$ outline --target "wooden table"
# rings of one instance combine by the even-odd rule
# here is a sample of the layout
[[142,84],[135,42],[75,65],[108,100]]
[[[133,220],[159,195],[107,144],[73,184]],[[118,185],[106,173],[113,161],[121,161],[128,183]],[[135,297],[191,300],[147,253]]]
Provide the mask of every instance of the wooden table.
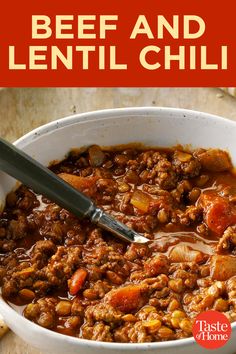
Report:
[[[236,99],[231,97],[217,89],[205,88],[151,88],[146,89],[132,88],[128,89],[122,88],[110,88],[106,89],[94,88],[76,89],[58,88],[56,89],[8,89],[0,91],[0,129],[1,135],[12,141],[34,128],[59,117],[63,117],[75,113],[107,108],[135,106],[159,106],[176,107],[199,110],[223,116],[231,119],[236,120]],[[14,334],[10,331],[0,342],[0,353],[5,354],[40,354],[39,351],[29,346]]]

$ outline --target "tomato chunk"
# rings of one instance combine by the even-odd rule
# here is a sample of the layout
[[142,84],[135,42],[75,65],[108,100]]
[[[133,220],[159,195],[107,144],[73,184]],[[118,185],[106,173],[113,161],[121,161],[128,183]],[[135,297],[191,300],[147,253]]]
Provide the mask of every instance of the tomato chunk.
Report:
[[70,280],[68,280],[68,285],[70,294],[72,295],[76,295],[82,287],[86,279],[88,273],[87,272],[87,271],[81,268],[79,268],[72,276]]
[[98,179],[98,177],[83,177],[70,174],[66,173],[60,173],[58,176],[71,185],[76,189],[88,195],[88,196],[92,196],[97,191],[96,182]]
[[218,234],[221,235],[227,227],[235,223],[236,221],[236,210],[231,205],[229,201],[225,198],[220,196],[215,193],[203,193],[200,199],[200,204],[204,210],[204,220],[209,228],[209,229]]
[[221,172],[231,170],[233,167],[230,158],[229,154],[225,151],[224,151],[217,149],[210,149],[206,150],[203,150],[196,153],[196,155],[202,166],[202,168],[208,171],[217,172]]
[[122,312],[128,313],[137,310],[143,306],[145,302],[145,293],[144,295],[145,290],[142,286],[134,285],[129,285],[124,287],[123,287],[109,292],[106,297],[106,301],[115,308],[120,310]]

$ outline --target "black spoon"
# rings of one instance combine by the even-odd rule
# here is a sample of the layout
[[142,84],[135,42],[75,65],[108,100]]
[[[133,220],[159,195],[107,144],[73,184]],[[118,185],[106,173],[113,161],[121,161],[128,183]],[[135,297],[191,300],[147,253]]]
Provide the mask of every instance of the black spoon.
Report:
[[15,178],[36,192],[43,195],[80,218],[87,217],[94,223],[116,235],[122,239],[130,242],[145,243],[149,241],[148,239],[140,235],[112,217],[94,204],[93,201],[84,194],[80,192],[64,181],[55,174],[12,144],[0,138],[0,170],[1,170]]

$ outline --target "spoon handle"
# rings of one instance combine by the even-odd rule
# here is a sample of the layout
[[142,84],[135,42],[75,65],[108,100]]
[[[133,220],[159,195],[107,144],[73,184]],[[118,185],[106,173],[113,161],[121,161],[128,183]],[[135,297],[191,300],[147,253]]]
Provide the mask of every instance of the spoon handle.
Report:
[[0,170],[1,170],[15,178],[29,187],[37,193],[42,194],[46,197],[79,217],[87,216],[95,206],[91,199],[90,199],[85,195],[72,187],[48,169],[12,144],[7,142],[0,137]]
[[79,217],[89,217],[93,223],[97,224],[101,227],[115,234],[122,239],[130,242],[147,243],[149,240],[130,229],[125,225],[104,212],[94,204],[92,200],[65,182],[55,174],[25,153],[13,145],[0,138],[0,169],[13,177],[17,179],[36,192],[45,196],[60,206],[66,209]]

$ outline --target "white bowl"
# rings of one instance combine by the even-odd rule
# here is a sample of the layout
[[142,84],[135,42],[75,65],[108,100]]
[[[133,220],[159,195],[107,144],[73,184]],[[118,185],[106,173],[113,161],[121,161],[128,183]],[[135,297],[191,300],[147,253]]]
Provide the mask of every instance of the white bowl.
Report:
[[[45,165],[49,164],[53,160],[61,160],[71,148],[95,144],[108,146],[133,142],[142,142],[149,146],[161,146],[166,147],[180,144],[184,145],[188,144],[192,147],[215,147],[228,150],[232,156],[233,162],[236,166],[236,151],[235,147],[236,129],[236,123],[213,115],[181,109],[159,108],[129,108],[125,109],[116,109],[99,111],[77,115],[47,124],[33,131],[16,141],[15,145],[22,149]],[[116,354],[134,351],[138,352],[145,351],[149,353],[160,353],[191,354],[209,352],[196,344],[193,338],[157,343],[127,344],[98,342],[74,338],[56,333],[43,328],[29,321],[14,311],[0,296],[0,311],[6,322],[13,331],[27,342],[47,353],[68,354],[73,354],[78,352],[88,354]],[[0,172],[0,203],[4,204],[5,195],[15,186],[15,180]],[[230,341],[222,348],[215,350],[216,353],[231,354],[235,351],[236,329],[236,324],[232,324],[233,329]]]

